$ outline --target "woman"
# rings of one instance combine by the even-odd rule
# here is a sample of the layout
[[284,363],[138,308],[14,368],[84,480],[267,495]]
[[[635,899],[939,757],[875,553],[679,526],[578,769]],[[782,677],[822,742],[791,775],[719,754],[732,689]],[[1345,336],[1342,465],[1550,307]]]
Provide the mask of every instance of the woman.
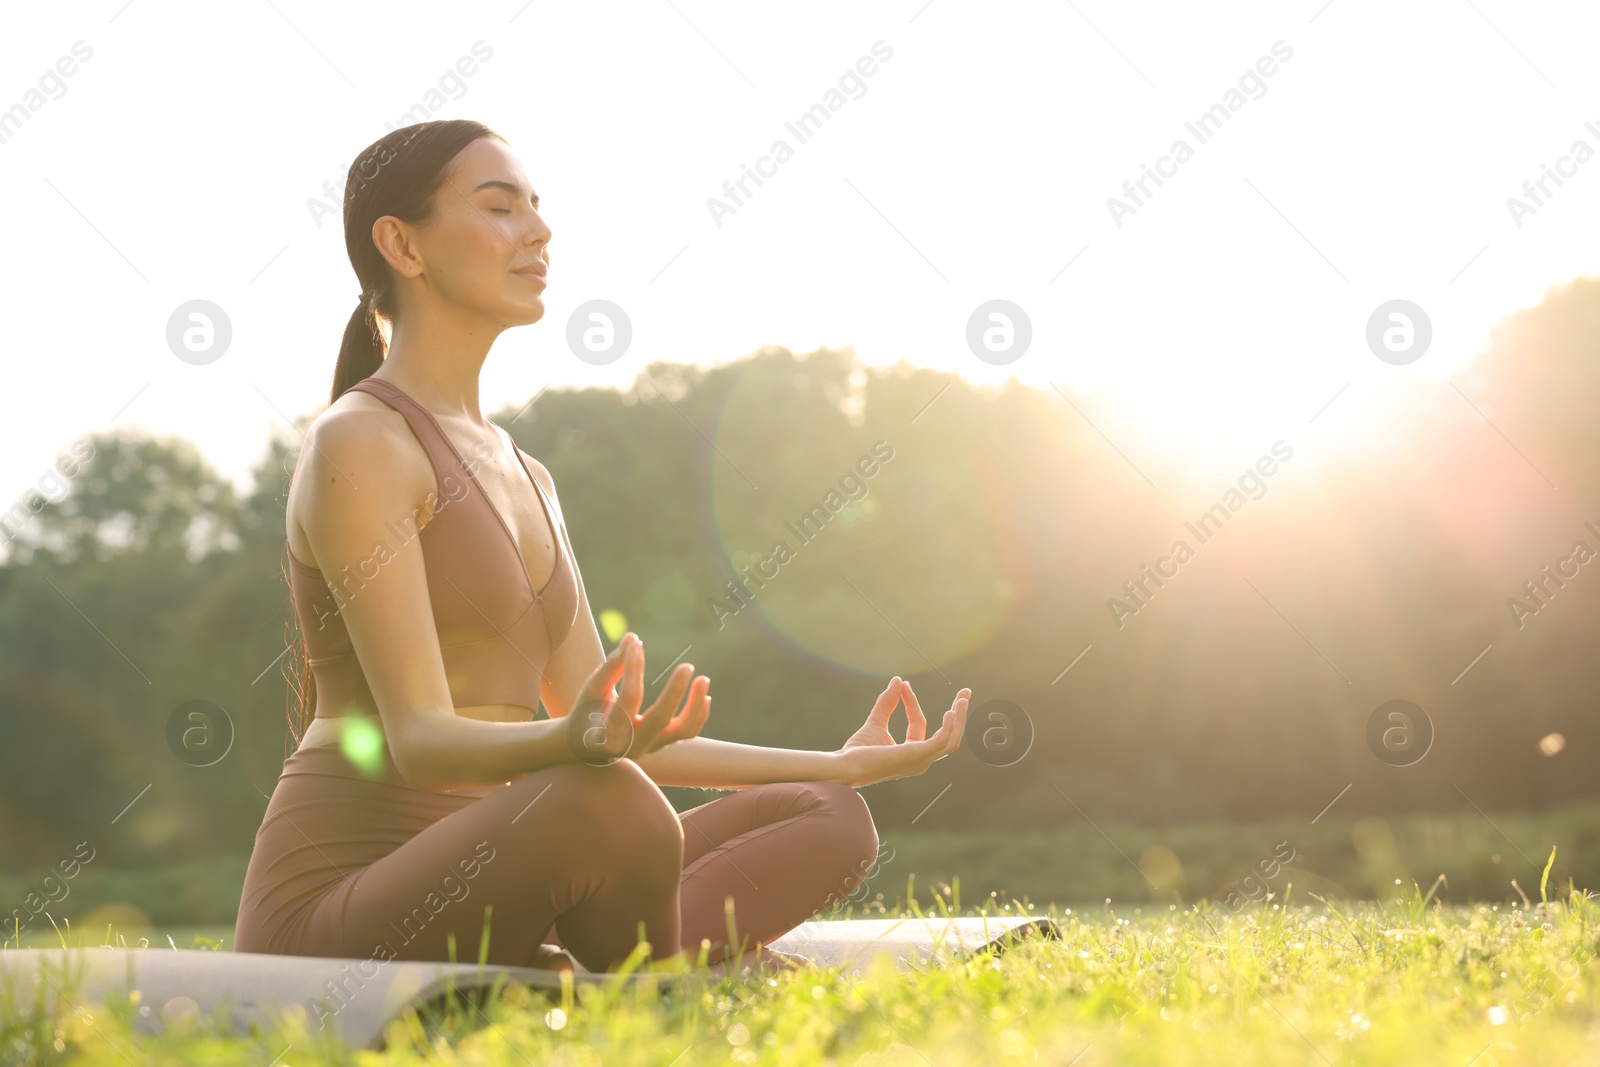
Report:
[[[777,749],[700,738],[710,710],[709,680],[682,663],[643,712],[644,649],[631,632],[605,656],[549,473],[478,410],[478,373],[500,332],[542,318],[550,235],[523,169],[498,134],[475,122],[452,119],[402,127],[372,144],[350,168],[344,203],[346,248],[363,290],[343,338],[329,406],[311,425],[287,498],[287,571],[305,649],[296,740],[255,841],[236,926],[236,951],[432,960],[475,958],[485,932],[490,963],[611,971],[644,939],[655,962],[705,963],[726,974],[726,955],[784,964],[765,945],[851,891],[876,858],[877,830],[855,786],[919,774],[962,743],[969,691],[964,688],[932,737],[910,686],[893,678],[858,731],[836,752]],[[739,790],[678,815],[659,784]],[[886,727],[898,704],[907,706],[907,740],[897,744]]]

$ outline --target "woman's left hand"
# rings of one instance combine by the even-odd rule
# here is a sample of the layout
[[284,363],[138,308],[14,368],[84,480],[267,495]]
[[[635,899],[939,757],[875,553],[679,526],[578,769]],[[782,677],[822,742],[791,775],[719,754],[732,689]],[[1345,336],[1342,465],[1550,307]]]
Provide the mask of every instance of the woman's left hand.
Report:
[[[877,699],[865,722],[835,754],[839,767],[839,780],[854,787],[923,774],[932,763],[959,748],[963,738],[970,692],[964,688],[958,692],[951,708],[945,712],[941,725],[932,737],[926,737],[926,719],[908,682],[896,676]],[[907,726],[905,742],[896,742],[888,727],[894,709],[903,701],[906,707]]]

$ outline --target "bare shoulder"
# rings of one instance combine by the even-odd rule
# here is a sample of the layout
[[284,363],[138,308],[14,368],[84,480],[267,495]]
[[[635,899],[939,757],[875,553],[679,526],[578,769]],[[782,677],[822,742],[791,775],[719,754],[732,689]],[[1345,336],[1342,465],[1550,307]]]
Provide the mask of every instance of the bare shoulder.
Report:
[[304,440],[291,485],[286,511],[286,531],[292,554],[310,565],[311,550],[305,531],[322,523],[359,524],[366,514],[379,523],[386,516],[405,511],[435,486],[435,476],[427,454],[402,415],[375,397],[357,390],[345,393],[313,420]]
[[337,446],[347,439],[353,441],[363,436],[382,437],[392,433],[394,427],[405,425],[400,413],[373,396],[364,392],[352,390],[341,396],[313,419],[308,430],[308,443],[313,441],[323,448],[333,444]]

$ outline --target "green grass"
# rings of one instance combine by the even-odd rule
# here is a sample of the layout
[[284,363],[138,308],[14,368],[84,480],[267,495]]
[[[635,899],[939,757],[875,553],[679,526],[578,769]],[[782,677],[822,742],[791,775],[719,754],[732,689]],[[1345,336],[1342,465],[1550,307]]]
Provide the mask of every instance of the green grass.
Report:
[[[1396,1064],[1421,1065],[1592,1064],[1600,1061],[1600,905],[1569,885],[1547,903],[1450,905],[1412,884],[1406,897],[1359,903],[1304,899],[1291,887],[1286,902],[1231,910],[1206,904],[1050,909],[1066,934],[1060,942],[1024,943],[1001,955],[976,955],[916,972],[895,973],[884,961],[865,979],[843,978],[825,971],[717,981],[693,980],[662,994],[601,985],[548,997],[511,984],[483,1002],[410,1013],[390,1025],[390,1047],[381,1053],[342,1050],[292,1024],[248,1040],[211,1036],[203,1019],[151,1040],[131,1035],[132,1004],[59,1011],[53,1022],[17,1019],[0,1009],[0,1058],[7,1062],[267,1065],[350,1064],[606,1065],[795,1064],[847,1067],[986,1065]],[[959,913],[958,894],[938,897],[938,914]]]
[[189,950],[221,949],[230,951],[234,930],[233,924],[183,925],[179,924],[129,925],[113,923],[87,928],[69,919],[63,921],[59,929],[53,929],[47,922],[42,931],[30,929],[19,937],[7,936],[3,948],[34,949],[64,947],[173,948]]

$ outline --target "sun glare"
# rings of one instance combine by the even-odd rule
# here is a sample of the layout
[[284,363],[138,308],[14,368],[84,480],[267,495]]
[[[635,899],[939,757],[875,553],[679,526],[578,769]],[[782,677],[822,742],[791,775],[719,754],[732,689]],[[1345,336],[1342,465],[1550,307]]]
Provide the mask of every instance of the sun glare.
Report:
[[1159,485],[1154,472],[1163,469],[1178,477],[1208,478],[1248,460],[1280,440],[1315,445],[1307,459],[1357,458],[1398,446],[1406,427],[1439,396],[1448,395],[1470,412],[1451,386],[1467,387],[1473,358],[1487,343],[1480,337],[1453,339],[1444,346],[1436,336],[1431,350],[1411,365],[1392,365],[1362,348],[1292,357],[1251,351],[1173,349],[1164,356],[1136,359],[1089,353],[1074,356],[1028,384],[1046,391],[1061,405],[1064,418],[1080,421],[1102,442]]

